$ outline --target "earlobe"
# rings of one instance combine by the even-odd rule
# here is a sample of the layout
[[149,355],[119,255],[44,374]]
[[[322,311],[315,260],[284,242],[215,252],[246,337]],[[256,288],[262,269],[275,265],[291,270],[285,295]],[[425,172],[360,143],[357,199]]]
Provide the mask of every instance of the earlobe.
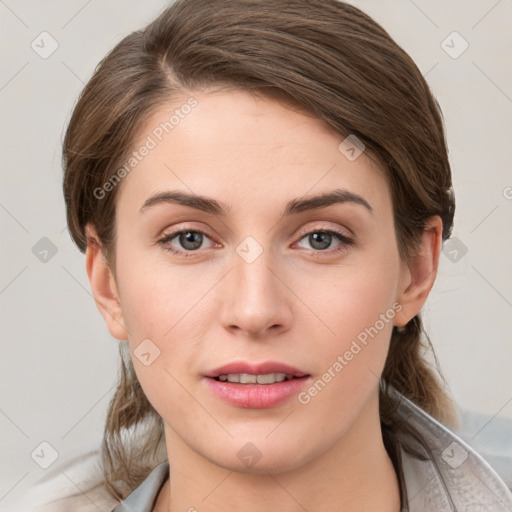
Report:
[[93,226],[87,224],[86,231],[87,238],[86,261],[86,268],[95,302],[107,325],[108,330],[113,337],[121,341],[128,340],[127,332],[122,314],[118,292],[112,270],[106,261],[103,253],[95,230]]
[[436,279],[442,242],[442,219],[438,216],[433,216],[428,219],[421,237],[419,250],[410,263],[404,270],[402,279],[400,284],[399,293],[397,300],[402,306],[402,310],[395,315],[395,325],[399,327],[403,326],[415,316],[418,314],[425,303]]

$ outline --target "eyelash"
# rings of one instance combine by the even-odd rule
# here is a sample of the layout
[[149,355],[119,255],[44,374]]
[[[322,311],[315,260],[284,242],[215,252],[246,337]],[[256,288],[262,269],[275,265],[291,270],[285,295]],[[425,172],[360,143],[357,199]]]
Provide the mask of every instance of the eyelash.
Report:
[[[356,241],[339,231],[331,229],[313,229],[301,234],[298,241],[299,241],[311,234],[318,233],[333,235],[341,242],[336,248],[331,250],[305,249],[309,254],[320,257],[324,254],[332,255],[347,249],[347,247],[354,245]],[[210,238],[207,233],[199,229],[182,229],[173,232],[167,235],[157,242],[167,251],[174,254],[186,257],[194,256],[194,253],[199,252],[199,249],[194,251],[184,251],[176,249],[168,243],[178,235],[190,232],[194,233],[198,233]]]

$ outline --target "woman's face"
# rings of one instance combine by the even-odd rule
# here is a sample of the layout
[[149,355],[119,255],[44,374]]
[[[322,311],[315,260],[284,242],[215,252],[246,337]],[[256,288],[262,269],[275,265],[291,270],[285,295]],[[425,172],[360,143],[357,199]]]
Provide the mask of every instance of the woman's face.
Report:
[[[239,471],[279,471],[296,468],[325,452],[346,436],[367,435],[378,421],[377,390],[387,353],[393,324],[399,324],[400,295],[411,276],[400,260],[395,236],[390,191],[382,173],[366,154],[340,145],[344,138],[330,130],[324,122],[272,100],[259,98],[243,92],[194,92],[195,101],[183,97],[155,113],[137,139],[134,151],[145,145],[149,150],[138,151],[137,163],[121,183],[117,200],[116,282],[120,303],[119,323],[110,323],[114,336],[128,340],[136,372],[146,395],[165,423],[168,451],[188,451],[226,468]],[[214,376],[230,374],[230,381],[242,372],[261,376],[241,378],[255,384],[214,380]],[[294,374],[294,380],[266,384],[283,377],[274,373]],[[179,113],[165,126],[177,108]]]

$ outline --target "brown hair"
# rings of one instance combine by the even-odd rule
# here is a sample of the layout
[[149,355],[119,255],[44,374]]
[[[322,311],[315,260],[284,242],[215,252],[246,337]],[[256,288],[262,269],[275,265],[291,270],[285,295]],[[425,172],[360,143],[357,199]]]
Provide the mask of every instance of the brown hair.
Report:
[[[286,98],[327,122],[341,137],[353,134],[365,144],[367,153],[381,164],[391,188],[397,242],[402,259],[411,260],[428,216],[439,215],[443,222],[443,239],[450,237],[455,206],[441,110],[419,69],[383,28],[356,7],[335,0],[178,0],[144,29],[129,34],[102,60],[84,89],[73,112],[63,143],[64,189],[69,230],[80,250],[86,250],[85,224],[90,223],[96,228],[100,244],[114,270],[116,187],[99,200],[95,192],[108,182],[132,149],[134,137],[157,107],[179,94],[215,86]],[[121,343],[121,378],[108,413],[102,450],[105,479],[111,495],[121,499],[141,483],[159,457],[164,460],[162,420],[145,397],[126,351],[126,343]],[[428,361],[426,352],[432,349],[418,314],[402,331],[394,328],[380,391],[381,415],[385,421],[389,403],[388,386],[392,386],[436,418],[447,423],[451,417],[451,403],[440,382],[437,361]],[[140,443],[128,442],[122,436],[143,426],[149,430]]]

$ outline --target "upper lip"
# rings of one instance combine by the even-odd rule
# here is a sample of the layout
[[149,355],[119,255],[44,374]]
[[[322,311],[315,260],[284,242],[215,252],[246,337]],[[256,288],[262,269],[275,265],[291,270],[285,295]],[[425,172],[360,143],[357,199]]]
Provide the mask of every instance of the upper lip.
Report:
[[309,374],[289,365],[278,362],[270,361],[254,364],[242,361],[235,361],[213,369],[205,374],[206,377],[216,378],[220,375],[237,374],[242,374],[263,375],[273,373],[282,373],[296,377],[302,377]]

